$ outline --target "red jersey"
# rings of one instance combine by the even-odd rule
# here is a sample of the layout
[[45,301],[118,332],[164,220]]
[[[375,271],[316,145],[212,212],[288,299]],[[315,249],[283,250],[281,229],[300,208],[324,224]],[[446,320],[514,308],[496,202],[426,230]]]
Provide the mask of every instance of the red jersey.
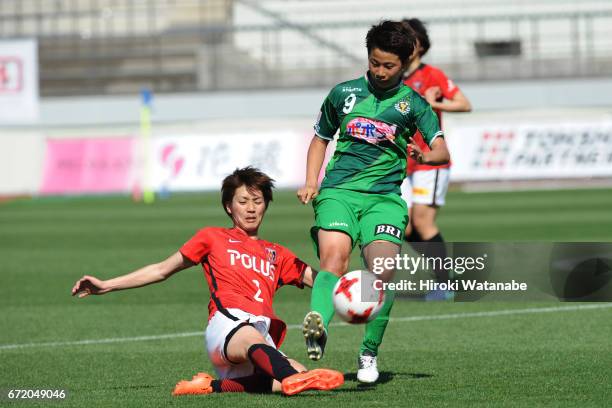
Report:
[[[425,64],[421,64],[417,69],[404,79],[404,83],[423,96],[428,88],[435,86],[440,87],[442,96],[439,100],[446,99],[452,99],[459,90],[459,89],[451,80],[447,78],[443,71],[435,67]],[[407,172],[410,174],[416,170],[426,170],[450,167],[451,163],[435,166],[423,164],[419,164],[413,159],[408,157]],[[423,151],[430,151],[429,147],[424,141],[419,131],[417,131],[414,136],[415,143],[420,146]],[[440,124],[440,128],[442,128],[442,112],[435,108],[434,111],[438,117]]]
[[303,274],[308,266],[290,251],[282,246],[259,239],[252,239],[243,231],[233,228],[208,227],[200,230],[180,248],[180,253],[195,263],[201,263],[206,277],[210,292],[209,311],[209,320],[217,310],[230,318],[237,319],[226,309],[237,308],[254,315],[262,315],[271,318],[270,334],[278,348],[282,342],[287,328],[285,323],[275,316],[272,305],[275,292],[283,285],[294,285],[303,289]]

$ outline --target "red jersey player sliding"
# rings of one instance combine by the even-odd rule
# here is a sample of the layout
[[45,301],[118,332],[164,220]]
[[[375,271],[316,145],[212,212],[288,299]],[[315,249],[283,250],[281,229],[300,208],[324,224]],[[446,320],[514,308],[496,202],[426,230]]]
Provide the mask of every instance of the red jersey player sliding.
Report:
[[307,371],[303,365],[287,357],[277,349],[283,341],[286,331],[286,324],[274,314],[272,303],[275,292],[283,285],[311,286],[316,272],[284,247],[258,238],[258,230],[272,197],[273,179],[251,166],[235,171],[224,179],[221,190],[223,207],[233,223],[233,228],[208,227],[201,229],[175,253],[162,262],[149,265],[128,274],[107,280],[85,275],[75,283],[71,293],[80,297],[104,294],[113,291],[139,287],[165,280],[175,273],[201,263],[210,289],[209,320],[205,335],[209,357],[219,376],[217,380],[204,373],[197,373],[191,381],[179,381],[172,395],[207,394],[215,392],[262,392],[281,391],[289,396],[310,389],[327,390],[338,387],[344,383],[343,374],[334,370],[322,369]]

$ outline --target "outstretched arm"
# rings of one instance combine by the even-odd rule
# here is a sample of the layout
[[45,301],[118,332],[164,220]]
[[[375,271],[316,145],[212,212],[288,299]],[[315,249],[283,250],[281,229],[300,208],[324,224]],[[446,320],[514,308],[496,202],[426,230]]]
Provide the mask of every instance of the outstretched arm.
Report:
[[80,298],[90,295],[101,295],[109,292],[139,287],[162,281],[179,271],[185,269],[194,265],[194,263],[183,256],[180,252],[176,252],[164,261],[146,266],[127,274],[107,280],[101,280],[92,276],[86,275],[77,281],[72,289],[72,296],[76,295]]
[[315,198],[318,194],[318,178],[323,162],[325,158],[325,154],[329,141],[315,135],[310,144],[307,156],[306,181],[304,186],[298,190],[297,195],[300,202],[307,204],[310,200]]

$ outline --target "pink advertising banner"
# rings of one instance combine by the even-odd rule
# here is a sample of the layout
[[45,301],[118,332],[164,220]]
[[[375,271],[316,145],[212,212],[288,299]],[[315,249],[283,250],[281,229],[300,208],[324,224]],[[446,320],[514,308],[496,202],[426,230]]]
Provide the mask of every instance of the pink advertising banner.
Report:
[[69,194],[129,192],[132,186],[134,173],[134,159],[135,137],[113,137],[111,138],[64,139],[47,139],[46,153],[41,194]]

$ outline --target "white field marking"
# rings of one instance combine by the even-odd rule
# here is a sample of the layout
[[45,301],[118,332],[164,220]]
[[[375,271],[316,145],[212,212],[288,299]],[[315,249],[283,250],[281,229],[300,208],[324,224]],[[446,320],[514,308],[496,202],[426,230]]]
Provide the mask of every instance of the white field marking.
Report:
[[[594,304],[520,309],[508,309],[492,311],[429,315],[399,317],[390,319],[391,322],[404,322],[425,321],[469,318],[488,317],[529,314],[588,310],[612,308],[612,303],[603,303],[601,304]],[[0,345],[0,350],[5,350],[29,348],[38,348],[87,345],[158,340],[188,337],[203,336],[204,331],[197,331],[195,332],[188,332],[158,335],[96,339],[71,341],[11,344]],[[302,329],[302,324],[288,325],[288,329]],[[337,323],[332,323],[331,326],[348,326],[349,323],[339,322]]]

